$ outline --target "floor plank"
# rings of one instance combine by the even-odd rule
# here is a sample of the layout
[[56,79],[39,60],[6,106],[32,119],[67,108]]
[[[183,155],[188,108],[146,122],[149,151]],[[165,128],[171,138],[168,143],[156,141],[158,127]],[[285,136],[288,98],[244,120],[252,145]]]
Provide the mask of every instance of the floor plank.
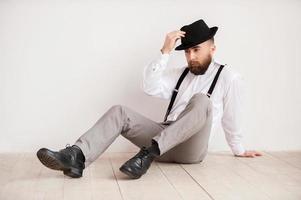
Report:
[[249,199],[261,199],[265,200],[269,199],[265,194],[252,184],[240,175],[236,170],[232,168],[234,166],[233,161],[235,160],[233,155],[229,153],[225,154],[221,154],[209,153],[206,157],[204,161],[199,166],[195,165],[181,165],[201,186],[216,200],[220,200]]
[[92,177],[91,181],[92,185],[92,199],[99,200],[97,199],[110,200],[121,200],[122,198],[117,181],[115,177],[109,155],[107,154],[102,154],[99,159],[94,162],[89,166],[90,170],[90,176]]
[[12,176],[12,173],[14,173],[13,166],[15,166],[17,162],[21,159],[22,159],[22,154],[8,153],[2,153],[4,154],[0,154],[0,192],[0,198],[1,196],[1,192],[4,186],[8,183]]
[[33,200],[105,199],[119,200],[146,199],[198,199],[213,200],[242,199],[246,200],[250,199],[277,200],[297,200],[301,199],[301,184],[300,151],[298,152],[263,152],[263,156],[254,158],[243,158],[235,157],[229,152],[210,152],[202,163],[196,164],[182,164],[154,162],[146,174],[139,179],[130,179],[125,175],[119,171],[119,167],[127,160],[132,157],[135,153],[105,153],[97,160],[84,170],[83,178],[73,179],[63,175],[62,171],[56,171],[48,169],[41,164],[34,153],[10,154],[0,154],[0,200]]
[[301,169],[301,151],[279,151],[275,152],[265,152],[281,160],[286,162],[291,165],[297,168]]
[[[212,199],[208,193],[196,182],[194,180],[179,164],[171,163],[162,163],[158,162],[156,163],[162,172],[173,186],[179,193],[183,199],[196,200],[208,200]],[[197,166],[201,164],[193,164]]]
[[34,158],[36,156],[32,154],[25,153],[20,155],[20,159],[18,159],[18,161],[14,166],[10,166],[12,167],[13,174],[12,172],[9,180],[4,186],[2,190],[1,197],[0,199],[2,200],[29,199],[33,199],[37,198],[37,194],[33,192],[35,188],[34,187],[41,170],[41,165],[36,162]]
[[80,200],[84,199],[91,200],[92,198],[92,187],[90,173],[90,168],[86,168],[88,169],[85,169],[82,177],[80,178],[71,178],[67,176],[64,176],[64,186],[63,190],[64,194],[64,199]]
[[[229,157],[226,162],[223,163],[223,165],[226,165],[255,187],[259,191],[270,199],[299,199],[298,192],[291,193],[290,191],[286,189],[284,182],[274,180],[274,176],[271,175],[268,169],[274,167],[269,164],[272,161],[268,160],[271,158],[263,151],[263,156],[254,158],[245,158],[235,157],[235,159]],[[261,166],[265,166],[267,170],[260,172],[252,166]],[[277,161],[274,165],[280,165]],[[219,156],[223,154],[219,153]],[[253,165],[248,165],[251,163]]]
[[117,154],[111,154],[111,159],[113,167],[122,195],[124,200],[133,200],[137,199],[142,200],[147,200],[160,199],[160,200],[181,199],[181,197],[179,194],[168,181],[157,165],[151,165],[147,173],[143,175],[140,179],[130,179],[118,169],[120,166],[134,155],[133,153],[119,153]]
[[64,176],[62,172],[54,170],[51,170],[43,166],[39,163],[40,167],[42,168],[35,185],[35,191],[34,191],[37,195],[36,199],[51,200],[63,199],[64,197],[64,190],[63,192],[64,184]]
[[[268,191],[270,196],[274,199],[294,199],[298,200],[301,199],[301,170],[298,169],[278,159],[277,159],[263,151],[264,155],[255,159],[249,159],[239,158],[239,160],[247,165],[255,171],[258,180],[257,184],[259,184],[263,187]],[[257,180],[253,180],[254,183]]]

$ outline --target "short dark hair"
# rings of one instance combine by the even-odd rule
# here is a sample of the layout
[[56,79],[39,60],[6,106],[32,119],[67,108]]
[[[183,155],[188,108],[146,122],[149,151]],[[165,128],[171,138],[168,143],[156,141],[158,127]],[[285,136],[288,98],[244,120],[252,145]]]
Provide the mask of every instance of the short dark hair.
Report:
[[214,37],[213,37],[209,39],[213,42],[211,43],[214,43]]

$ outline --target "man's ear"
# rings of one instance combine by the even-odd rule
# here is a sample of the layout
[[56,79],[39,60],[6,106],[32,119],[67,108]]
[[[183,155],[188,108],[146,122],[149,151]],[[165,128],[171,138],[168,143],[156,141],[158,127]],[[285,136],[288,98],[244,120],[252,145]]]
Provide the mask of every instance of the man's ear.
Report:
[[211,47],[211,53],[214,53],[216,51],[216,47],[214,43]]

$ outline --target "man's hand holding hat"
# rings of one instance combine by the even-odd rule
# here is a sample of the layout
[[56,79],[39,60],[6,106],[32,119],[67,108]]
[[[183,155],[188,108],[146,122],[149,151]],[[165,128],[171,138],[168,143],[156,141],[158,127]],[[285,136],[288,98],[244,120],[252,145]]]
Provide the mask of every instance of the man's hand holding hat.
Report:
[[169,54],[174,48],[176,43],[181,37],[185,37],[185,32],[180,30],[176,30],[171,32],[166,35],[164,44],[162,48],[161,47],[161,51],[164,55],[165,53]]

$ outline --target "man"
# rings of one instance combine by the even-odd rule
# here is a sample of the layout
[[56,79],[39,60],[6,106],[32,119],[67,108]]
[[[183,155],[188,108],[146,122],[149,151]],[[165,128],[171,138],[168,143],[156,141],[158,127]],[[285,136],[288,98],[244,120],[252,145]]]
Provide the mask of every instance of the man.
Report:
[[[156,122],[149,119],[126,106],[120,105],[114,105],[85,133],[77,140],[75,144],[57,152],[44,148],[40,149],[37,153],[38,158],[45,166],[55,170],[61,170],[65,175],[76,178],[82,176],[83,170],[100,156],[120,134],[128,139],[134,144],[141,148],[139,152],[121,166],[120,170],[131,178],[140,178],[148,169],[153,161],[183,163],[199,163],[204,159],[207,153],[209,136],[213,125],[220,117],[229,147],[235,156],[248,157],[262,156],[260,152],[252,151],[246,151],[241,144],[241,84],[242,80],[240,75],[227,66],[223,66],[214,61],[213,57],[216,47],[214,43],[214,36],[219,27],[209,28],[203,20],[199,20],[191,24],[184,26],[179,30],[167,34],[159,59],[155,60],[145,67],[143,73],[143,90],[149,95],[171,100],[163,122]],[[169,55],[180,38],[182,43],[174,50],[184,50],[188,67],[172,68],[167,67]]]

